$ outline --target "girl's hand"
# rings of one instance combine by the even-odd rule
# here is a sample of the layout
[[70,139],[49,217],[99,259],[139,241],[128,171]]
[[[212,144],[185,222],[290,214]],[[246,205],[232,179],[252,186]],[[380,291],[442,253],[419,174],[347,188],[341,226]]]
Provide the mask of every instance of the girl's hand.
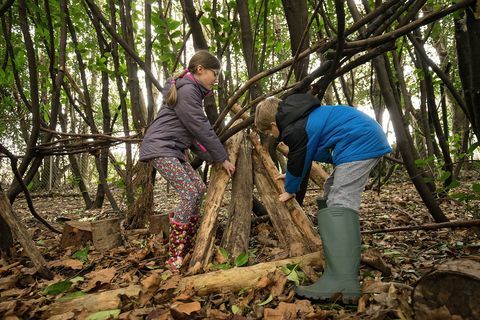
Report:
[[236,168],[235,167],[232,163],[227,160],[225,160],[222,164],[222,165],[225,169],[229,175],[231,177],[235,171]]
[[285,202],[291,199],[291,198],[295,197],[295,194],[291,194],[287,192],[285,192],[281,194],[280,195],[278,199],[279,201],[284,202]]

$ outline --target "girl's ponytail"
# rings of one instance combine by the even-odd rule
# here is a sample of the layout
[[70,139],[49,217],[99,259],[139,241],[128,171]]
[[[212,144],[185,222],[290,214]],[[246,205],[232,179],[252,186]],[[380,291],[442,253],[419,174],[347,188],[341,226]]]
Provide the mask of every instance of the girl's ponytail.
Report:
[[172,107],[176,105],[177,101],[177,95],[176,80],[181,77],[183,77],[188,71],[188,69],[186,69],[181,72],[174,75],[172,79],[170,80],[171,84],[171,86],[166,96],[166,105]]

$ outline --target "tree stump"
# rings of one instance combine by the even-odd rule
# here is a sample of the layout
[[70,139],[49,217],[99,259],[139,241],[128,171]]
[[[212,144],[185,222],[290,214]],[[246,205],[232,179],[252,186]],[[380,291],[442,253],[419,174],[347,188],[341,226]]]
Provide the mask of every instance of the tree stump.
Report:
[[90,242],[94,245],[95,249],[99,251],[105,251],[118,246],[122,243],[120,224],[120,219],[117,218],[110,219],[90,222],[74,221],[70,221],[66,222],[63,231],[61,241],[61,245],[63,248],[70,247],[79,248],[83,247]]
[[65,223],[60,244],[62,248],[71,247],[69,246],[76,248],[80,248],[89,242],[93,243],[92,236],[92,227],[90,222],[86,221],[69,221]]
[[425,275],[420,279],[413,292],[413,305],[417,319],[421,320],[434,319],[480,319],[480,262],[467,259],[449,261],[439,266],[433,271]]
[[164,236],[168,237],[169,231],[169,222],[168,213],[164,214],[156,214],[149,217],[149,232],[152,234],[158,234],[162,232]]

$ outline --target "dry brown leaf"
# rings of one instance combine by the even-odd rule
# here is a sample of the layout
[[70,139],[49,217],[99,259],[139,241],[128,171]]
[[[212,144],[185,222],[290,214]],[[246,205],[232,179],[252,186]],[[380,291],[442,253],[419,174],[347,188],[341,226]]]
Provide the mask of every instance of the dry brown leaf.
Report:
[[17,274],[9,276],[0,278],[0,288],[1,290],[5,290],[13,288],[19,277]]
[[271,293],[273,297],[275,297],[279,296],[284,292],[286,283],[287,283],[287,278],[284,273],[280,270],[277,269],[274,274],[274,278],[273,280],[274,284],[271,290]]
[[256,288],[260,288],[258,289],[264,288],[268,286],[272,283],[272,280],[267,276],[269,275],[264,275],[266,276],[261,277],[258,281],[256,285]]
[[152,272],[149,276],[141,281],[142,287],[138,300],[140,305],[143,305],[149,301],[154,295],[157,292],[161,282],[161,276],[156,272]]
[[280,302],[277,308],[275,309],[265,308],[264,313],[264,320],[296,320],[297,318],[297,309],[296,305],[292,303],[288,303]]
[[176,311],[177,312],[189,315],[194,312],[200,311],[201,309],[201,305],[198,301],[194,301],[194,302],[185,303],[181,302],[176,302],[172,304],[170,308]]
[[83,263],[80,261],[76,259],[73,259],[69,258],[67,259],[59,260],[50,262],[48,263],[49,267],[62,267],[69,268],[75,270],[81,270],[83,267]]
[[167,290],[175,288],[177,288],[180,280],[180,276],[179,275],[175,275],[165,281],[160,288],[162,290]]
[[224,320],[229,319],[229,315],[226,313],[221,312],[220,310],[214,309],[208,309],[207,312],[207,316],[209,319],[213,319]]
[[85,276],[88,280],[85,290],[88,291],[102,284],[110,283],[111,281],[114,277],[116,273],[116,269],[114,268],[105,268],[107,269],[102,269],[93,271],[85,275]]
[[390,276],[392,272],[391,270],[391,266],[386,263],[382,257],[380,251],[376,249],[372,248],[368,248],[365,252],[363,252],[361,257],[362,262],[382,272],[382,275],[386,276]]
[[300,316],[308,314],[314,312],[314,309],[310,301],[311,300],[296,300],[295,303],[297,310],[298,315]]

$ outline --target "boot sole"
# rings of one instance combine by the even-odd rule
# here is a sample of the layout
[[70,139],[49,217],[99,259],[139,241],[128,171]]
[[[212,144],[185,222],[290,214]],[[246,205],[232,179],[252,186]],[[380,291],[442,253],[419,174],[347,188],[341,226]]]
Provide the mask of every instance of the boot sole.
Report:
[[349,294],[339,293],[335,293],[331,295],[319,295],[312,293],[299,293],[295,291],[297,296],[303,297],[320,302],[327,302],[336,303],[340,301],[344,304],[357,304],[358,301],[360,296],[355,294],[347,295]]

